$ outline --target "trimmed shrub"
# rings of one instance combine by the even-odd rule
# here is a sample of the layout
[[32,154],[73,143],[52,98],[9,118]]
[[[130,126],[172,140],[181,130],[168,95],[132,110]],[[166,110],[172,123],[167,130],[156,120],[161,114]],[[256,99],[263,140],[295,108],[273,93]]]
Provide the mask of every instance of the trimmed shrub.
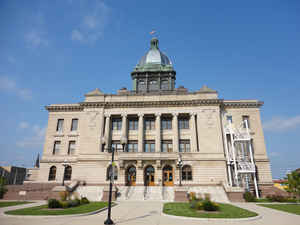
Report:
[[69,205],[67,201],[61,201],[60,203],[62,208],[69,208]]
[[248,191],[243,194],[243,198],[244,198],[246,202],[255,202],[256,200],[255,196],[250,192]]
[[203,210],[204,209],[204,205],[202,201],[197,201],[195,205],[195,209],[199,210]]
[[74,199],[76,200],[69,200],[67,201],[68,205],[68,207],[75,207],[80,205],[80,200],[78,199]]
[[89,200],[85,197],[83,197],[80,201],[81,204],[89,204]]
[[274,202],[294,202],[293,199],[286,197],[285,197],[281,195],[269,195],[266,197],[269,201]]
[[206,211],[218,211],[219,209],[219,205],[209,200],[205,200],[201,203],[203,204],[203,209]]
[[54,199],[49,199],[48,202],[48,208],[61,208],[61,204],[58,200]]

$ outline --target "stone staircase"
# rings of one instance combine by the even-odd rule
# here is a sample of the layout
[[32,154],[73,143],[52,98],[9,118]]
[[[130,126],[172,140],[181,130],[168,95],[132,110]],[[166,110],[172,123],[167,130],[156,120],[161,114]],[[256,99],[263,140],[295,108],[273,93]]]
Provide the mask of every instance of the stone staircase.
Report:
[[223,187],[221,186],[197,186],[195,187],[189,187],[188,190],[189,194],[191,192],[195,192],[197,197],[205,198],[205,194],[209,194],[212,201],[223,203],[229,203],[229,200],[225,191]]
[[167,201],[174,201],[175,195],[174,187],[167,187],[163,186],[165,187],[161,187],[162,195],[162,200]]
[[174,201],[174,187],[170,187],[152,186],[125,186],[119,188],[120,195],[118,198],[119,201]]

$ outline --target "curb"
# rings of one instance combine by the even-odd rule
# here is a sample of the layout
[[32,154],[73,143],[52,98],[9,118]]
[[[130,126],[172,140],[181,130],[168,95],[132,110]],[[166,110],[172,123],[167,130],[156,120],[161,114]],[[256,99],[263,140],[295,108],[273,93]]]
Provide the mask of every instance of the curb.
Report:
[[[77,217],[93,215],[99,213],[108,209],[108,207],[104,207],[104,208],[99,209],[95,211],[90,212],[81,214],[77,214],[63,215],[13,215],[5,214],[6,211],[5,210],[2,214],[2,216],[10,217],[27,218],[56,218],[73,217]],[[115,204],[111,206],[113,207],[118,205],[116,204]],[[14,211],[12,210],[7,210],[10,211]]]
[[192,220],[207,221],[218,221],[222,222],[239,221],[251,221],[258,220],[263,218],[263,216],[259,215],[254,217],[242,218],[203,218],[191,217],[181,216],[177,216],[166,214],[163,212],[160,214],[167,217],[170,217],[176,219]]

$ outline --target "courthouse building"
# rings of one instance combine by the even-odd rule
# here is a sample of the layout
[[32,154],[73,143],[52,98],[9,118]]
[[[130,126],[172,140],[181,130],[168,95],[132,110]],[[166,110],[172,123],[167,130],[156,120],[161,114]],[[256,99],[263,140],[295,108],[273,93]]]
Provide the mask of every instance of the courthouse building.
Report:
[[228,192],[236,187],[251,190],[258,194],[266,187],[272,185],[272,179],[269,160],[266,151],[262,126],[260,116],[260,108],[264,103],[257,100],[228,100],[220,99],[217,92],[204,85],[196,91],[190,91],[182,86],[175,88],[176,72],[169,58],[158,48],[158,38],[152,38],[149,51],[143,56],[131,73],[133,86],[131,91],[125,88],[118,90],[116,94],[104,94],[100,89],[96,89],[86,94],[84,101],[72,104],[52,104],[46,107],[49,113],[48,127],[39,172],[35,182],[44,183],[60,183],[64,178],[67,183],[76,180],[85,181],[86,185],[95,186],[104,186],[108,184],[111,170],[111,150],[115,149],[114,183],[119,187],[128,186],[145,187],[149,186],[166,187],[177,187],[181,182],[183,187],[223,186]]

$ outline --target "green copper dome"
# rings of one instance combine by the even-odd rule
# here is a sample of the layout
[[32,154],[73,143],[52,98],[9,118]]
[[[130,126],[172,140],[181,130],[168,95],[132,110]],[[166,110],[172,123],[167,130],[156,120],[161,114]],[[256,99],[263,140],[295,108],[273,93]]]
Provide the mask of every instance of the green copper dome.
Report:
[[158,46],[158,42],[159,42],[157,38],[152,38],[150,42],[150,48],[148,52],[141,58],[135,69],[135,70],[142,71],[147,71],[166,70],[173,70],[173,67],[171,62],[169,58],[163,53],[159,50]]

